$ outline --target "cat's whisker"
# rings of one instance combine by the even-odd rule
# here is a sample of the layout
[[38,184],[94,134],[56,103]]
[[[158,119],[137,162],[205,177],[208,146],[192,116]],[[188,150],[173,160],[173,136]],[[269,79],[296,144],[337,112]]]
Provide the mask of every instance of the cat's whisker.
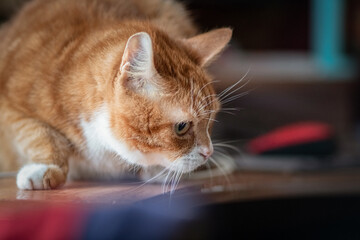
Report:
[[220,112],[225,111],[239,111],[242,109],[238,108],[222,108],[218,111]]
[[197,109],[199,109],[202,105],[206,103],[207,102],[204,103],[205,100],[212,97],[216,97],[218,95],[216,94],[213,94],[209,95],[203,98],[199,101],[197,105]]
[[218,122],[220,121],[212,118],[203,118],[209,120],[209,121]]
[[231,183],[227,173],[224,170],[221,165],[217,163],[215,159],[212,157],[210,157],[209,160],[210,161],[219,169],[224,177],[225,177],[226,181],[230,187]]
[[197,112],[199,112],[214,102],[217,101],[217,98],[212,99],[211,101],[204,105],[200,108],[199,108]]
[[247,92],[240,93],[236,95],[230,97],[221,101],[221,104],[224,105],[235,100],[245,96],[249,94],[250,91],[245,91]]
[[211,81],[207,83],[198,91],[197,96],[199,96],[202,90],[209,85],[213,83],[220,82],[217,80],[213,80],[215,81]]
[[226,140],[216,139],[212,139],[212,142],[215,143],[224,143],[228,144],[233,143],[237,143],[241,141],[244,141],[242,140]]
[[172,195],[175,191],[180,181],[183,174],[182,168],[181,170],[177,171],[177,173],[174,179],[173,186],[172,184],[170,192]]
[[215,110],[207,110],[209,111],[204,111],[204,112],[198,115],[197,116],[197,117],[201,117],[202,116],[212,114],[210,113],[214,113],[217,111]]
[[210,162],[206,162],[206,166],[209,171],[211,186],[213,182],[213,175],[211,167],[209,163]]
[[[163,180],[162,189],[163,194],[165,194],[167,192],[168,184],[168,178],[170,182],[172,176],[171,174],[175,173],[174,172],[174,171],[169,170],[166,176],[164,182]],[[171,175],[171,177],[169,176]],[[169,178],[170,177],[170,180]]]
[[[198,117],[202,110],[204,109],[212,103],[218,100],[216,99],[218,98],[215,98],[213,99],[209,102],[199,103],[196,108],[196,116]],[[208,95],[210,96],[206,96],[209,97],[216,97],[216,95]]]
[[236,112],[243,110],[244,109],[238,108],[222,108],[217,112],[220,113],[226,113],[234,116],[236,115],[235,111]]
[[175,172],[172,170],[171,170],[176,161],[175,159],[174,163],[173,161],[168,168],[169,170],[162,184],[162,190],[163,194],[165,194],[167,190],[167,184],[168,178],[169,180],[170,181],[172,177],[169,179],[169,176],[173,173]]
[[176,190],[179,185],[181,179],[183,175],[183,171],[181,171],[179,176],[178,179],[178,180],[176,184],[175,188]]
[[241,79],[240,79],[232,85],[227,88],[221,92],[218,96],[220,98],[226,94],[231,90],[237,85],[245,79],[249,72],[250,72],[251,68],[250,66],[247,71]]
[[166,188],[167,180],[172,171],[169,170],[162,184],[162,191],[164,195],[166,191]]
[[177,170],[173,176],[171,183],[169,187],[170,194],[172,194],[173,193],[176,180],[179,173],[179,171],[178,172]]
[[168,170],[170,169],[168,168],[164,168],[162,171],[153,177],[145,181],[145,182],[133,189],[132,189],[131,193],[133,191],[139,190],[137,189],[141,188],[147,184],[151,182],[159,177],[160,177]]
[[232,145],[224,143],[213,143],[213,145],[215,149],[218,148],[225,148],[230,149],[240,154],[241,152],[242,151],[238,148]]
[[175,192],[175,187],[178,177],[180,173],[180,171],[176,171],[173,178],[172,179],[171,184],[169,186],[169,190],[170,194],[173,194],[174,190]]
[[231,115],[236,116],[236,113],[228,111],[222,111],[219,113],[223,113],[230,114]]
[[171,191],[171,188],[172,186],[177,173],[177,171],[173,171],[173,173],[170,179],[169,180],[168,184],[167,185],[166,192]]
[[239,91],[241,89],[245,87],[252,79],[251,77],[250,79],[245,82],[245,83],[241,85],[237,88],[228,93],[227,94],[220,97],[219,96],[219,101],[221,102],[231,96],[235,93]]

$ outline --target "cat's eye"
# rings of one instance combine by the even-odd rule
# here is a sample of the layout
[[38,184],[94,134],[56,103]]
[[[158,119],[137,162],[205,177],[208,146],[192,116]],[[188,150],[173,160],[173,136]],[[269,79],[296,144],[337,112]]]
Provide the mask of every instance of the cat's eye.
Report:
[[180,122],[175,124],[175,131],[177,135],[181,136],[187,133],[191,125],[191,122]]

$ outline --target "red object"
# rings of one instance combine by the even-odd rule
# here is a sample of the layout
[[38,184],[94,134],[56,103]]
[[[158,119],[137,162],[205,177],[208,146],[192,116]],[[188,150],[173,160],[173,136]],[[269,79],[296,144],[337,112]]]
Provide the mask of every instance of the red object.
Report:
[[249,143],[247,147],[249,152],[255,154],[259,154],[276,149],[288,147],[303,144],[324,140],[330,138],[332,135],[332,129],[330,125],[322,123],[316,122],[302,122],[282,127],[277,129],[271,132],[256,138]]
[[25,208],[27,209],[8,209],[8,211],[0,211],[0,239],[24,239],[49,240],[47,239],[56,240],[65,240],[78,239],[82,234],[85,216],[83,211],[73,206],[49,206],[39,207],[39,205],[35,205],[34,209]]

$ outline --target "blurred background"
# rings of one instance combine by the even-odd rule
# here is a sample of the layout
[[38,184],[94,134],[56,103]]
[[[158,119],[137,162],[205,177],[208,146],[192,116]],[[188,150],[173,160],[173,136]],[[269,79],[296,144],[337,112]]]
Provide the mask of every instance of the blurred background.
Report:
[[216,27],[231,26],[234,30],[233,39],[229,47],[219,59],[212,65],[210,70],[218,81],[217,86],[219,92],[244,77],[239,85],[248,83],[236,93],[249,93],[242,97],[225,105],[226,108],[241,108],[234,116],[224,113],[219,115],[219,123],[216,124],[214,138],[234,140],[234,145],[241,148],[246,152],[246,144],[254,138],[290,124],[306,122],[315,122],[327,125],[331,133],[332,145],[327,146],[327,154],[339,156],[336,160],[327,159],[325,165],[333,165],[328,161],[335,161],[335,166],[358,165],[360,138],[360,87],[358,65],[360,46],[360,2],[356,0],[299,0],[295,1],[277,0],[225,0],[221,1],[211,0],[206,1],[194,0],[186,2],[201,29],[208,30]]

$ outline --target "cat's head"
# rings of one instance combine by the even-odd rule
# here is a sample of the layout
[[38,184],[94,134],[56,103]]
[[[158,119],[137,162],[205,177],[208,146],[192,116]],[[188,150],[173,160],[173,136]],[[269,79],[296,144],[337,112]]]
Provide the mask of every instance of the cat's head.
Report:
[[143,166],[160,165],[176,171],[190,172],[206,162],[213,152],[213,147],[210,137],[213,121],[220,105],[212,85],[212,80],[204,70],[204,66],[210,62],[228,43],[232,33],[231,29],[223,28],[204,33],[189,39],[173,40],[160,32],[140,32],[133,35],[128,39],[117,75],[112,83],[112,90],[114,94],[108,99],[110,128],[114,137],[119,144],[115,144],[114,149],[117,152],[129,162]]

